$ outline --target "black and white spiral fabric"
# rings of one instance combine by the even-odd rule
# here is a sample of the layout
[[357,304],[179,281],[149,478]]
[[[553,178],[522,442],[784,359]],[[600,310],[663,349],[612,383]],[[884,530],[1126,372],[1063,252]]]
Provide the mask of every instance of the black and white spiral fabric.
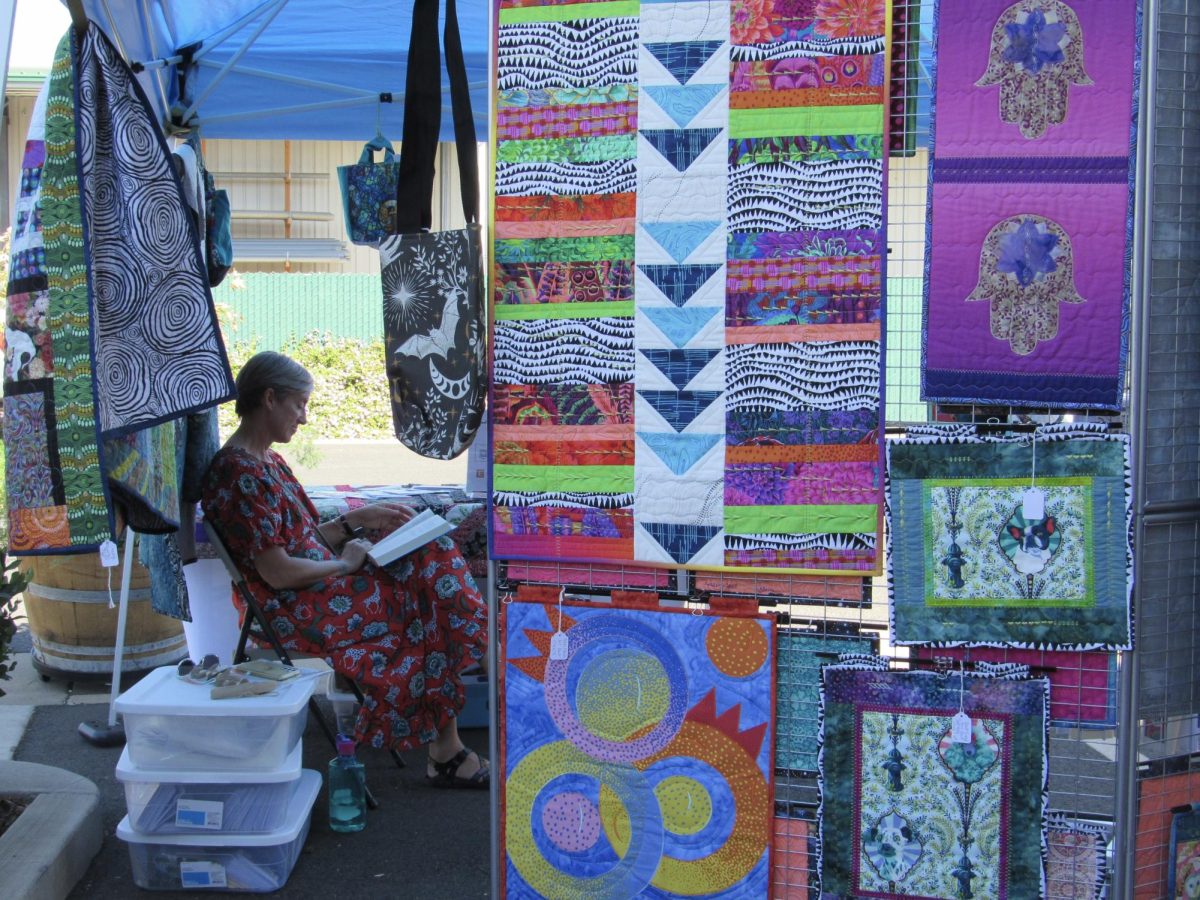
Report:
[[132,73],[101,31],[93,25],[81,41],[76,62],[77,89],[76,124],[85,234],[88,245],[98,420],[102,437],[124,434],[214,406],[234,397],[234,387],[193,225],[165,143],[149,105]]

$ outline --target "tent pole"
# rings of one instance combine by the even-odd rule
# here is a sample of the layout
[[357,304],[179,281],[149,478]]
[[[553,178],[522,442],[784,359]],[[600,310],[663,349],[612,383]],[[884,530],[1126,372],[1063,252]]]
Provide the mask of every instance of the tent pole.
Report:
[[263,32],[274,20],[286,5],[287,0],[279,0],[258,25],[242,45],[224,65],[218,73],[186,110],[180,118],[180,124],[187,125],[199,107],[222,81],[228,73],[245,54]]

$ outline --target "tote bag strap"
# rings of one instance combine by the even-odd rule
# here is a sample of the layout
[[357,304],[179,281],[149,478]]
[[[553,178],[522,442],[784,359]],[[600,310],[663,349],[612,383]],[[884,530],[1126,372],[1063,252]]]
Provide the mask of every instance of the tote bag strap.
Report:
[[[406,77],[403,132],[397,193],[397,234],[426,230],[431,227],[434,168],[441,122],[441,64],[437,32],[438,0],[415,0]],[[455,0],[447,0],[444,36],[453,112],[463,208],[468,224],[478,223],[479,185],[476,137],[455,4]]]

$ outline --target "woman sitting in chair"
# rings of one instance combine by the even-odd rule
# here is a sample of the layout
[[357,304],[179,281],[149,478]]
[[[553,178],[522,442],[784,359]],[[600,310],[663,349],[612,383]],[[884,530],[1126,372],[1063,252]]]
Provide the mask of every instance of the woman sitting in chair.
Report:
[[354,730],[357,740],[402,750],[429,743],[428,778],[437,786],[487,788],[490,776],[487,761],[462,746],[455,717],[465,701],[461,672],[486,658],[487,638],[486,607],[460,551],[448,537],[439,538],[383,569],[365,557],[371,542],[354,536],[358,527],[381,535],[407,521],[415,512],[404,505],[383,502],[359,508],[324,524],[283,457],[270,448],[276,442],[288,443],[306,419],[306,406],[314,383],[305,368],[280,353],[262,352],[250,359],[237,376],[239,426],[213,460],[205,477],[202,503],[205,516],[223,532],[230,553],[287,648],[324,656],[336,671],[358,682],[366,698]]

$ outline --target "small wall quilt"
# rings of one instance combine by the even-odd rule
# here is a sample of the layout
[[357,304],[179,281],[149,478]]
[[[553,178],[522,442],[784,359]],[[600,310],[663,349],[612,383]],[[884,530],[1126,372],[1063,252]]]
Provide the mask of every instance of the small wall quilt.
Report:
[[503,895],[510,898],[675,896],[767,897],[771,879],[774,622],[760,616],[704,615],[660,608],[655,594],[616,591],[613,604],[554,603],[557,590],[522,588],[516,601],[502,606],[502,649]]
[[846,653],[869,655],[876,652],[878,640],[869,635],[844,635],[789,630],[778,633],[776,728],[777,735],[775,765],[777,769],[795,771],[816,772],[818,759],[821,667],[837,661],[839,654]]
[[[1050,722],[1053,726],[1111,728],[1116,727],[1116,654],[1099,651],[1056,651],[982,647],[970,648],[913,646],[910,651],[913,658],[921,660],[937,660],[954,669],[963,658],[974,663],[984,662],[1000,664],[1013,663],[1028,666],[1033,674],[1047,677],[1050,682]],[[780,652],[782,660],[783,644],[781,639]]]
[[500,0],[498,15],[492,399],[492,553],[500,558],[871,574],[880,569],[881,498],[884,120],[886,87],[887,4],[882,0],[793,5],[732,2],[572,3]]
[[[893,898],[1034,897],[1042,894],[1042,825],[1046,771],[1046,707],[1048,687],[1043,679],[1003,679],[916,672],[891,672],[870,663],[829,665],[823,669],[820,840],[822,897],[870,897]],[[952,740],[952,717],[961,710],[970,717],[969,742]]]
[[935,28],[936,67],[926,260],[927,272],[925,354],[921,395],[930,400],[1022,405],[1120,409],[1128,338],[1133,157],[1141,6],[1136,0],[969,0],[947,0],[938,4]]
[[782,811],[777,808],[774,823],[772,895],[776,900],[807,900],[811,896],[810,881],[816,873],[811,866],[813,856],[809,847],[812,833],[815,829],[813,822],[806,818],[800,818],[792,810]]
[[1053,812],[1048,815],[1047,835],[1046,900],[1100,900],[1107,895],[1108,868],[1106,847],[1107,833],[1104,827],[1068,818],[1064,813]]
[[[931,427],[910,431],[907,439],[888,442],[888,505],[893,548],[889,561],[892,636],[896,643],[1007,645],[1045,649],[1128,649],[1133,641],[1130,608],[1132,569],[1128,435],[1107,434],[1100,426],[1042,426],[1034,434],[979,437],[968,427]],[[1035,513],[1024,501],[1033,483],[1044,507]]]
[[1175,812],[1172,820],[1168,876],[1168,897],[1173,898],[1200,898],[1200,805],[1193,804],[1190,809]]

